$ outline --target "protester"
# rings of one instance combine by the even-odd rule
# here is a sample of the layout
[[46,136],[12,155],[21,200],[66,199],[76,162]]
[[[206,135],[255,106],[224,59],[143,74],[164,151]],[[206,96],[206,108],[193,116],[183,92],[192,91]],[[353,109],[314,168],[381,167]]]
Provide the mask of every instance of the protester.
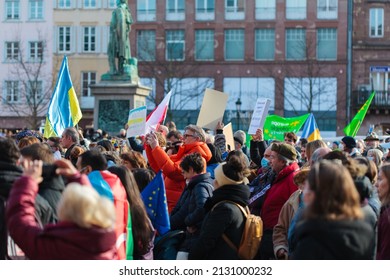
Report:
[[308,176],[304,189],[304,200],[306,208],[303,214],[303,220],[297,224],[296,231],[297,246],[292,255],[292,259],[370,259],[374,244],[374,233],[370,226],[363,219],[363,214],[361,209],[359,196],[351,176],[346,168],[340,163],[323,160],[312,167]]
[[198,240],[191,249],[189,253],[189,259],[198,259],[221,260],[229,259],[234,260],[238,259],[237,252],[223,240],[222,235],[226,234],[229,239],[238,247],[244,229],[245,219],[244,215],[238,207],[227,201],[232,201],[244,207],[248,205],[249,194],[250,194],[248,186],[244,184],[246,176],[250,173],[243,159],[234,154],[229,157],[227,162],[220,165],[216,168],[215,173],[216,178],[214,182],[214,189],[213,196],[206,201],[205,206],[206,215],[203,222]]
[[78,144],[79,144],[79,135],[77,131],[74,127],[67,127],[63,132],[60,141],[61,145],[66,151],[64,157],[66,159],[70,159],[70,155],[73,148],[74,147]]
[[185,155],[196,152],[200,153],[207,163],[212,157],[210,150],[205,142],[205,134],[202,128],[194,125],[188,125],[184,130],[184,136],[183,144],[179,149],[178,153],[175,155],[168,156],[159,144],[156,133],[151,133],[146,136],[146,152],[149,164],[156,173],[161,170],[164,176],[167,200],[169,212],[171,212],[173,208],[176,204],[185,186],[185,180],[181,172],[180,162]]
[[11,236],[16,243],[23,251],[29,259],[56,259],[69,260],[84,259],[88,260],[103,259],[115,259],[116,255],[114,226],[115,222],[115,212],[113,204],[107,199],[98,195],[90,186],[79,185],[89,181],[85,177],[81,176],[69,161],[61,160],[56,162],[58,166],[57,172],[61,175],[67,176],[70,181],[79,182],[68,185],[64,192],[58,207],[60,223],[45,226],[43,230],[34,218],[34,198],[38,191],[38,184],[42,179],[42,161],[23,161],[24,171],[23,176],[15,182],[10,194],[7,206],[7,226]]
[[349,156],[353,157],[353,158],[361,155],[361,154],[356,147],[356,141],[353,137],[349,136],[346,136],[341,139],[341,143],[343,147],[342,151],[343,151],[349,154]]
[[136,168],[147,168],[147,163],[145,159],[142,155],[142,154],[136,151],[131,151],[124,153],[120,154],[120,157],[122,161],[122,165],[123,165],[130,170],[132,170]]
[[390,260],[390,238],[389,240],[390,232],[390,165],[382,165],[379,172],[378,181],[376,185],[378,192],[379,198],[382,204],[378,224],[378,234],[377,253],[376,258],[379,260]]
[[257,129],[250,142],[250,155],[251,161],[255,163],[258,167],[262,166],[261,162],[268,144],[264,140],[263,132],[261,128]]

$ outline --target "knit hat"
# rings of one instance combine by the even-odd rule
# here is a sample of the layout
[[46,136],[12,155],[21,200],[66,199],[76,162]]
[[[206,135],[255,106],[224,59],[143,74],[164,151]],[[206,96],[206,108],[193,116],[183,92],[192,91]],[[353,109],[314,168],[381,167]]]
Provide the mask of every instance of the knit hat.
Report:
[[346,147],[351,149],[356,147],[356,142],[354,138],[350,136],[346,136],[341,139],[341,140],[346,146]]
[[234,141],[236,141],[242,145],[244,145],[246,142],[246,135],[244,131],[243,130],[239,130],[235,132],[233,136],[234,136]]
[[371,132],[371,134],[370,132],[364,140],[365,141],[379,141],[378,135],[374,132]]
[[284,143],[273,143],[271,147],[271,151],[273,151],[286,158],[290,160],[296,160],[297,156],[297,153],[295,149],[292,145]]
[[219,186],[228,185],[236,185],[241,184],[245,181],[243,180],[239,181],[235,181],[226,176],[223,170],[223,165],[227,164],[226,163],[226,162],[219,164],[214,171],[215,178],[218,183]]

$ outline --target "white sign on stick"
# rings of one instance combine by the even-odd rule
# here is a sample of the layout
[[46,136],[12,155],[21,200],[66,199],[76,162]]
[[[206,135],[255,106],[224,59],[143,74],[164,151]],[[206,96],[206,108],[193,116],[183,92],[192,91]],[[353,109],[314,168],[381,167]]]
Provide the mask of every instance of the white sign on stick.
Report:
[[130,110],[129,113],[127,134],[127,138],[140,135],[144,135],[145,131],[146,115],[147,110],[146,106],[143,106]]
[[249,127],[248,134],[253,135],[255,134],[257,129],[259,128],[263,128],[264,123],[268,113],[271,102],[271,100],[266,98],[258,98],[253,112],[251,122]]

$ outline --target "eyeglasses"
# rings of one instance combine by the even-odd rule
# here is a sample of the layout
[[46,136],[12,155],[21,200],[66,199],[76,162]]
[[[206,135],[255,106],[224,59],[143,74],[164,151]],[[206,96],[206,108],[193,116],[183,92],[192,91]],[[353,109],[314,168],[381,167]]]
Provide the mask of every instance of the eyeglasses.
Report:
[[195,138],[196,136],[195,135],[185,134],[183,136],[184,138],[193,137]]

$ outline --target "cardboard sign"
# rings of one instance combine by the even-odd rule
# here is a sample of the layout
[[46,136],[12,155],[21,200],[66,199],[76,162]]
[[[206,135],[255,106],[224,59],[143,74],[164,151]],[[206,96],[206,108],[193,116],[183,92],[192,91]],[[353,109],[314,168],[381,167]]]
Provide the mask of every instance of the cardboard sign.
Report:
[[127,136],[127,138],[140,135],[144,135],[145,132],[146,116],[147,109],[146,106],[141,106],[143,107],[136,108],[129,111],[128,126],[126,138]]
[[218,121],[222,121],[223,117],[227,104],[228,98],[228,94],[214,90],[210,89],[206,89],[197,122],[197,125],[203,128],[207,128],[214,131],[218,122]]
[[258,98],[253,112],[251,122],[248,130],[248,134],[252,135],[256,134],[256,130],[259,128],[263,128],[265,120],[268,114],[269,109],[271,102],[271,100],[266,98]]
[[[235,150],[234,140],[234,136],[233,132],[232,123],[228,123],[228,124],[224,126],[223,131],[224,136],[225,134],[226,144],[226,150],[230,151]],[[230,150],[229,148],[230,145]]]

